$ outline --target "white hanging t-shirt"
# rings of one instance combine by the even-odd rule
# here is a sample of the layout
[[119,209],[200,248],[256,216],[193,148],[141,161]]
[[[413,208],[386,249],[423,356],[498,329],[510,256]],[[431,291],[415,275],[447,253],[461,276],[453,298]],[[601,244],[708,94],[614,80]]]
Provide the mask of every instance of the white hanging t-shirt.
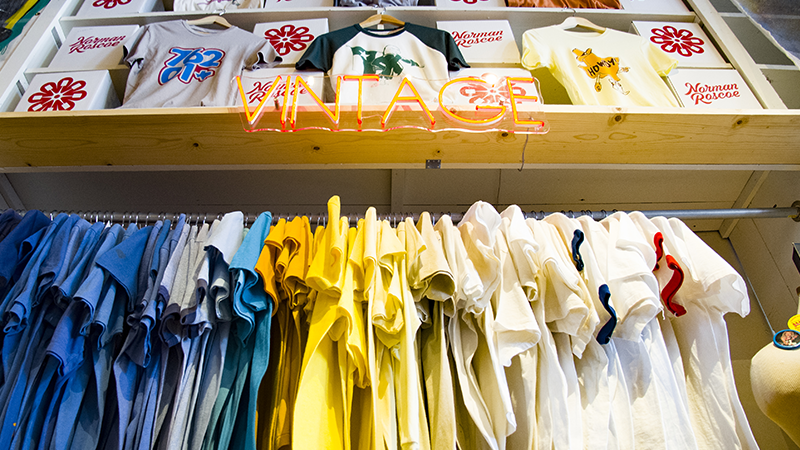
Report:
[[683,359],[691,417],[700,450],[725,444],[725,448],[758,448],[737,393],[731,362],[727,330],[724,320],[724,313],[735,312],[744,317],[749,313],[750,306],[745,283],[736,271],[683,223],[676,219],[653,218],[653,222],[663,234],[664,241],[683,268],[685,277],[683,284],[676,294],[677,301],[686,307],[686,314],[673,320],[673,326]]
[[[480,390],[488,410],[498,448],[502,450],[506,448],[506,437],[516,430],[516,422],[500,349],[497,340],[495,317],[495,303],[491,301],[496,295],[496,290],[501,289],[502,271],[500,258],[495,248],[501,221],[501,217],[491,204],[479,201],[471,206],[460,222],[458,227],[469,258],[473,263],[483,282],[485,291],[478,305],[485,305],[483,314],[477,317],[479,325],[478,344],[473,362],[478,376]],[[512,354],[503,349],[505,355]]]
[[496,241],[495,248],[500,257],[502,272],[502,282],[493,299],[493,304],[496,308],[495,330],[497,335],[498,351],[503,363],[517,426],[514,432],[509,435],[507,442],[508,448],[532,448],[535,444],[536,422],[535,404],[530,401],[536,398],[536,377],[538,352],[536,346],[541,337],[541,330],[534,315],[528,296],[523,288],[514,263],[507,238],[510,234],[511,219],[503,217]]
[[579,357],[589,340],[594,338],[593,333],[599,318],[589,315],[591,300],[581,278],[573,264],[567,250],[554,226],[547,222],[529,219],[525,222],[531,229],[536,240],[540,245],[540,250],[537,254],[539,258],[539,266],[542,271],[544,288],[540,295],[544,302],[545,318],[551,331],[565,333],[571,336],[572,352]]
[[664,245],[663,235],[655,225],[641,212],[635,211],[627,215],[633,221],[647,242],[651,243],[656,254],[656,262],[653,272],[659,283],[660,296],[666,310],[666,314],[658,316],[660,325],[682,401],[686,410],[688,411],[688,400],[686,390],[685,374],[678,344],[672,326],[671,317],[685,314],[685,308],[674,300],[674,296],[683,282],[684,275],[681,266],[670,253],[669,248]]
[[[611,416],[612,412],[611,396],[609,389],[610,382],[616,381],[609,373],[609,356],[597,339],[592,339],[588,343],[581,357],[574,360],[578,383],[581,389],[584,449],[609,449],[610,433],[613,424]],[[570,249],[570,254],[588,290],[593,303],[591,314],[597,314],[599,318],[594,332],[595,336],[613,319],[600,298],[601,292],[607,292],[608,288],[591,246],[587,243],[579,222],[559,213],[546,216],[545,221],[555,226],[564,242]],[[611,332],[616,321],[616,316],[608,327]],[[613,311],[613,298],[608,298],[608,302]],[[616,352],[612,351],[611,356],[616,358]]]
[[[645,448],[666,448],[666,439],[660,402],[660,397],[655,377],[654,366],[641,332],[653,318],[659,307],[656,297],[657,283],[651,272],[646,257],[635,247],[627,244],[640,234],[631,223],[632,230],[636,235],[627,234],[623,236],[618,223],[602,224],[584,216],[577,219],[581,224],[588,244],[592,247],[601,271],[606,278],[619,319],[612,338],[616,357],[619,361],[627,390],[633,427],[632,434],[635,446]],[[629,423],[622,416],[615,423],[617,436],[625,439],[630,434],[625,428]],[[619,414],[626,414],[622,408]]]

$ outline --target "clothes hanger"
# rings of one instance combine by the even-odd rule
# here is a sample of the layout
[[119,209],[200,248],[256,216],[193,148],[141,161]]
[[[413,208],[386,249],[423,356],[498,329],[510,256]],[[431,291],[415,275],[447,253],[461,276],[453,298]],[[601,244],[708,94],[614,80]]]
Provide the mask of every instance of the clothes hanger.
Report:
[[385,9],[380,9],[378,13],[371,16],[359,24],[363,28],[368,28],[376,26],[382,24],[387,24],[394,25],[398,27],[402,27],[405,26],[405,22],[398,19],[389,15],[385,14]]
[[216,24],[225,28],[230,28],[233,26],[222,16],[226,11],[227,4],[226,6],[220,10],[218,14],[206,16],[198,19],[187,21],[187,24],[191,25],[200,26],[212,25]]
[[577,28],[583,28],[600,33],[604,32],[606,28],[595,24],[587,19],[581,17],[575,16],[576,12],[573,8],[568,8],[573,10],[573,15],[568,17],[560,24],[555,26],[563,30],[567,30]]

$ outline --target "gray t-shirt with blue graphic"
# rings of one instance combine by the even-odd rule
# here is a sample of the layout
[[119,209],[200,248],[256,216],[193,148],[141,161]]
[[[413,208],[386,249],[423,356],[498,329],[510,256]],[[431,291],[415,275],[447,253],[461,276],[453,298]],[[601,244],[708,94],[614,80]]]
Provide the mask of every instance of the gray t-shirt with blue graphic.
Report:
[[236,76],[241,74],[242,70],[275,65],[280,59],[269,42],[251,33],[236,27],[220,30],[213,30],[191,25],[182,20],[151,24],[140,28],[124,45],[126,62],[131,68],[128,76],[122,108],[147,108],[203,106],[233,106],[237,93]]

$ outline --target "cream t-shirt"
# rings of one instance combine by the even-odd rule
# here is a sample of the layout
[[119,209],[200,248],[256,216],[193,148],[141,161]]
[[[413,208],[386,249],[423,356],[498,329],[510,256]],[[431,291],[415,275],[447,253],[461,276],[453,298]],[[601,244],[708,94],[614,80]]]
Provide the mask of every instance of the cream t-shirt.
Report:
[[556,79],[564,85],[573,103],[577,105],[646,106],[678,107],[678,101],[661,77],[666,75],[679,63],[643,37],[610,29],[601,33],[568,31],[555,26],[527,30],[523,35],[523,66],[529,69],[547,67]]

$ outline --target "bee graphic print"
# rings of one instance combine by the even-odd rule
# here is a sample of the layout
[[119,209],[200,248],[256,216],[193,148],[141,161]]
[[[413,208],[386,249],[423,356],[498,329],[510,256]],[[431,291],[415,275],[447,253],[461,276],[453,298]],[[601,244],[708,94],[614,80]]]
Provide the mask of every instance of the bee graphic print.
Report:
[[593,54],[591,47],[584,51],[576,48],[571,51],[575,54],[580,67],[584,70],[587,75],[595,81],[594,88],[599,93],[602,89],[601,80],[608,77],[612,87],[624,95],[630,94],[622,84],[619,73],[629,72],[629,68],[620,66],[619,58],[615,57],[610,57],[604,58]]

